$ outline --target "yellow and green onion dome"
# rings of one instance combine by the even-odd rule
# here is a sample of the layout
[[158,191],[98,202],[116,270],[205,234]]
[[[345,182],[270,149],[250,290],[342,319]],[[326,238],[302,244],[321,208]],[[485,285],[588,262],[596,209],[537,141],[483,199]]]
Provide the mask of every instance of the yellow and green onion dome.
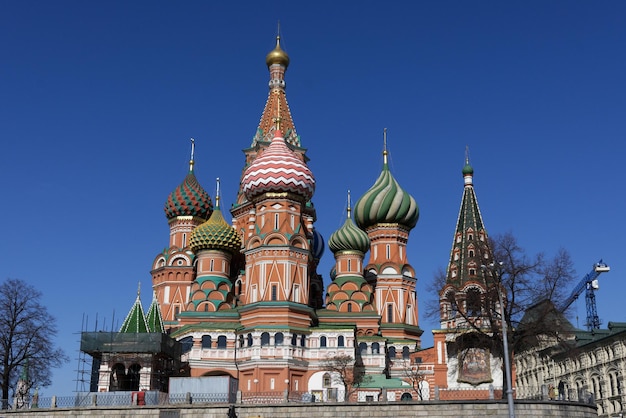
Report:
[[213,209],[213,205],[210,197],[206,191],[199,185],[192,168],[183,181],[169,196],[164,206],[164,209],[167,219],[170,220],[178,216],[192,216],[207,220],[211,215]]
[[341,251],[358,251],[364,254],[369,250],[370,245],[370,241],[366,233],[357,227],[349,215],[348,216],[341,228],[334,232],[330,237],[328,243],[330,250],[334,253]]
[[396,223],[404,226],[410,229],[416,225],[419,217],[419,209],[415,200],[412,196],[402,189],[389,170],[385,155],[385,159],[382,172],[374,184],[357,202],[354,208],[354,217],[357,224],[361,229],[365,229],[371,226],[381,223]]
[[241,244],[241,239],[233,227],[226,222],[218,205],[208,220],[194,229],[189,242],[190,249],[196,254],[200,251],[205,250],[221,250],[233,253],[240,250]]

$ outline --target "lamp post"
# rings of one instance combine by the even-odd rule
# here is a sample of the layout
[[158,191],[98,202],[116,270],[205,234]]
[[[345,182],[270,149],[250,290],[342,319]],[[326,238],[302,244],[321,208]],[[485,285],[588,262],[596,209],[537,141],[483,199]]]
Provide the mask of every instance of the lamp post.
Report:
[[506,395],[507,393],[507,399],[509,418],[515,418],[511,371],[508,342],[508,335],[507,331],[508,327],[505,318],[504,306],[502,296],[500,289],[501,279],[501,274],[499,269],[504,263],[500,262],[497,264],[491,263],[487,266],[480,266],[485,270],[489,267],[492,274],[496,276],[496,282],[498,285],[497,294],[500,307],[500,312],[502,333],[506,380],[507,386]]

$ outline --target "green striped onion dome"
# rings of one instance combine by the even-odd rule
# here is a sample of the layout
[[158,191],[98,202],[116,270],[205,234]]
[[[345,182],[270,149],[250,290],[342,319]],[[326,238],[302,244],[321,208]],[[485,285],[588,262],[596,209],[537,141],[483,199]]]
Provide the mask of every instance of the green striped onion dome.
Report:
[[164,207],[165,214],[168,220],[172,219],[178,216],[194,216],[203,219],[207,219],[210,217],[213,207],[211,199],[207,192],[201,187],[196,178],[194,173],[191,169],[182,183],[169,195]]
[[462,172],[462,173],[465,177],[465,175],[470,175],[474,173],[472,166],[468,163],[463,167]]
[[416,224],[419,217],[419,208],[414,198],[402,189],[390,172],[386,162],[383,167],[383,170],[373,186],[358,200],[354,208],[355,221],[360,228],[365,229],[370,226],[380,223],[396,223],[412,229]]
[[241,246],[241,239],[233,227],[228,224],[223,217],[220,208],[216,207],[208,221],[207,221],[195,228],[191,236],[189,243],[191,250],[196,254],[200,251],[209,249],[226,251],[233,253],[239,250]]
[[370,241],[366,233],[357,227],[354,223],[352,219],[348,216],[342,227],[333,233],[329,238],[328,245],[332,252],[335,253],[339,251],[349,251],[347,250],[359,251],[363,253],[367,252],[370,246]]

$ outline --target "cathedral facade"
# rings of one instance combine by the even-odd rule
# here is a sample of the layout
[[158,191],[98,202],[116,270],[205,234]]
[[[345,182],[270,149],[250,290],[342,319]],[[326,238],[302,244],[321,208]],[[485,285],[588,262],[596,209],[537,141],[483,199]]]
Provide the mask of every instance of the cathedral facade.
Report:
[[165,209],[170,231],[169,246],[155,257],[151,272],[154,292],[163,317],[163,326],[171,336],[183,344],[183,360],[188,363],[191,376],[221,375],[236,378],[243,393],[283,391],[315,393],[325,399],[335,397],[336,379],[330,379],[325,363],[337,356],[350,355],[362,365],[366,374],[402,385],[403,365],[420,347],[415,273],[407,258],[406,249],[410,232],[418,221],[419,211],[415,199],[402,188],[389,170],[386,148],[383,154],[383,167],[374,185],[351,206],[350,197],[345,223],[328,238],[328,247],[334,254],[335,264],[327,290],[316,269],[325,247],[324,240],[315,228],[316,212],[313,202],[316,189],[315,177],[307,165],[306,151],[296,130],[286,96],[285,74],[290,61],[277,36],[276,47],[265,57],[270,77],[268,98],[251,145],[244,150],[244,161],[237,197],[230,210],[232,221],[226,221],[218,189],[212,199],[195,177],[193,150],[188,175],[166,200]]

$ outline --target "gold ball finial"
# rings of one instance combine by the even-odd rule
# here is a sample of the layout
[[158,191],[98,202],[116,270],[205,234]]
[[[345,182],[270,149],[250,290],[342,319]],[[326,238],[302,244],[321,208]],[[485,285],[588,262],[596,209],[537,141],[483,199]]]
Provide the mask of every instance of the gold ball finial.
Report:
[[276,38],[276,45],[274,49],[267,54],[266,59],[266,63],[268,67],[274,64],[279,64],[287,68],[289,64],[289,57],[287,53],[280,48],[280,34]]

